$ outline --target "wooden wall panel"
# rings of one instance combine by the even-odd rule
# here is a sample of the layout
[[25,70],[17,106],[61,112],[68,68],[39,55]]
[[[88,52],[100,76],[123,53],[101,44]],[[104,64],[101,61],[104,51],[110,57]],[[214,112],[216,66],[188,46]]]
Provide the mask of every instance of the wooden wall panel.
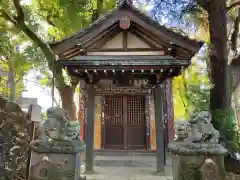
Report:
[[155,112],[154,101],[154,97],[152,96],[150,96],[149,108],[150,120],[150,145],[151,150],[156,150],[156,135],[155,120]]
[[94,149],[97,150],[101,149],[101,108],[102,110],[101,105],[101,96],[96,96],[95,99],[95,107],[94,124]]

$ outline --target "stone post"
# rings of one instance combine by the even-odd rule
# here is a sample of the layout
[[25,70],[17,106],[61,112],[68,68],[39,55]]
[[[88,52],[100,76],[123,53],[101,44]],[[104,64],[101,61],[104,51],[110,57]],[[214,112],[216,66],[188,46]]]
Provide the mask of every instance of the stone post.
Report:
[[[197,115],[195,119],[190,119],[189,124],[191,127],[188,134],[190,135],[184,139],[180,138],[175,140],[169,144],[169,149],[172,154],[173,180],[225,180],[224,155],[228,152],[222,145],[218,144],[218,140],[219,134],[213,127],[209,120],[206,121],[206,112],[202,112]],[[177,129],[177,136],[184,134],[179,132],[180,129],[185,129],[182,127]],[[187,131],[187,129],[184,130]]]

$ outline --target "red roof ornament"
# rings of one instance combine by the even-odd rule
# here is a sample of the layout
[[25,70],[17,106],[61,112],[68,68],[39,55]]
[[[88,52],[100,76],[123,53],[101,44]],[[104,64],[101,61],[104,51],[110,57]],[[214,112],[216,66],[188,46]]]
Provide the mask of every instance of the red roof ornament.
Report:
[[120,28],[124,29],[125,30],[129,28],[130,26],[130,18],[128,16],[124,16],[120,18],[122,19],[119,20],[119,24]]

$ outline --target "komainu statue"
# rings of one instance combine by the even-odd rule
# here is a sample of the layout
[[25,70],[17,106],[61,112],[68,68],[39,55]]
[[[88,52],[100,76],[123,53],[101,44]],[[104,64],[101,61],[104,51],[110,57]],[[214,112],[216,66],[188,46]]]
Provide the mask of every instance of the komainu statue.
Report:
[[191,131],[190,131],[187,139],[191,141],[192,142],[196,142],[213,143],[218,144],[219,138],[220,137],[219,132],[215,129],[211,123],[212,117],[211,113],[207,111],[200,111],[196,116],[189,120],[189,122],[191,125]]
[[47,110],[47,118],[42,124],[40,127],[41,134],[39,139],[32,142],[31,141],[31,145],[32,149],[38,152],[49,150],[49,152],[56,151],[62,152],[62,153],[71,151],[76,152],[81,152],[85,149],[85,145],[81,139],[80,141],[80,135],[79,137],[80,130],[80,126],[78,122],[72,121],[68,118],[67,114],[63,109],[56,107],[52,107]]
[[202,111],[194,115],[190,120],[186,121],[180,122],[175,123],[175,131],[177,138],[174,140],[179,141],[184,141],[196,143],[197,142],[203,142],[208,143],[206,142],[213,143],[218,143],[219,137],[219,132],[215,129],[211,123],[212,117],[210,112],[206,111]]
[[190,121],[176,120],[174,124],[175,136],[175,141],[183,141],[187,138],[189,133],[191,129],[191,126],[189,122]]
[[177,138],[173,141],[169,143],[168,148],[172,154],[173,180],[188,180],[197,179],[201,180],[206,179],[210,179],[225,180],[224,156],[229,152],[219,143],[219,132],[215,129],[211,123],[212,117],[211,113],[207,111],[201,111],[190,118],[190,120],[177,122],[175,124],[175,130]]
[[79,138],[80,130],[80,126],[78,122],[71,121],[68,117],[66,112],[62,109],[57,107],[52,107],[47,110],[47,119],[41,124],[40,129],[41,133],[39,139],[34,140],[30,143],[31,147],[31,154],[30,171],[29,180],[35,180],[39,179],[44,180],[80,180],[81,178],[80,174],[81,164],[81,154],[85,149],[85,145],[83,141]]

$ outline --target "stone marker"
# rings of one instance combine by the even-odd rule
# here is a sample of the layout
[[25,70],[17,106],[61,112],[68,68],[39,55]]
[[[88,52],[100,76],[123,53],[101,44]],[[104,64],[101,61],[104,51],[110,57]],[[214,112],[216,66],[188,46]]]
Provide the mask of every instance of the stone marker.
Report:
[[211,123],[211,113],[204,111],[202,111],[189,120],[188,122],[177,124],[175,126],[176,133],[177,137],[174,141],[169,144],[169,149],[173,156],[173,180],[225,180],[224,156],[228,152],[223,146],[218,143],[219,136],[219,132],[215,129]]

